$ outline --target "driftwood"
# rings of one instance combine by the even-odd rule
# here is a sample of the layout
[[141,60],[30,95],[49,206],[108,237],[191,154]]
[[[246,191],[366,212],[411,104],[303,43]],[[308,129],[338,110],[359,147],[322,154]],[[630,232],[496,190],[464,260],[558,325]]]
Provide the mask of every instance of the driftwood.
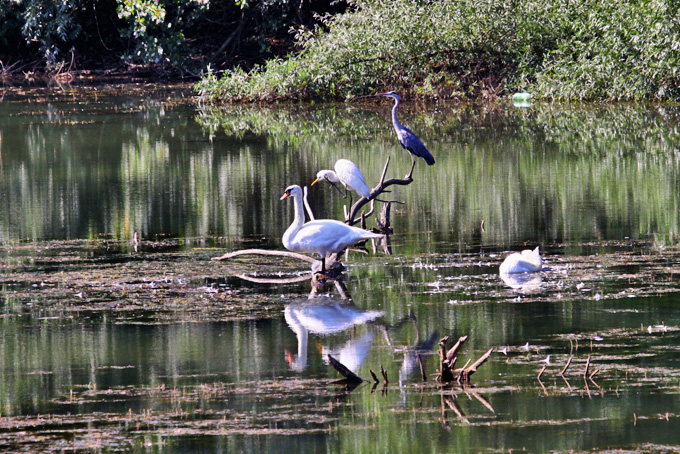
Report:
[[313,264],[316,260],[314,258],[301,254],[289,251],[264,250],[262,249],[244,249],[246,250],[241,250],[229,252],[221,256],[212,258],[213,261],[221,261],[226,260],[243,255],[256,255],[279,256],[299,259]]
[[439,341],[439,348],[440,366],[437,378],[440,383],[449,383],[455,381],[461,384],[469,384],[471,375],[475,373],[481,365],[487,361],[493,352],[493,348],[490,349],[476,361],[470,365],[472,359],[469,359],[463,367],[458,369],[454,369],[458,353],[463,344],[468,338],[468,336],[461,336],[453,347],[447,350],[446,345],[450,337],[446,336]]

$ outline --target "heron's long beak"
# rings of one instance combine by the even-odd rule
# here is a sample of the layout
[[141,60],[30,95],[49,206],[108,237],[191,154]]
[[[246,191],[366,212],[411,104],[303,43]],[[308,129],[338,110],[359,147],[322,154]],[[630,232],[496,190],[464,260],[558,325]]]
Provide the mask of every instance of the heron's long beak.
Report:
[[281,196],[280,200],[283,200],[289,197],[291,192],[287,191]]
[[312,182],[310,186],[312,186],[321,180],[319,178],[315,178],[317,179],[313,182]]

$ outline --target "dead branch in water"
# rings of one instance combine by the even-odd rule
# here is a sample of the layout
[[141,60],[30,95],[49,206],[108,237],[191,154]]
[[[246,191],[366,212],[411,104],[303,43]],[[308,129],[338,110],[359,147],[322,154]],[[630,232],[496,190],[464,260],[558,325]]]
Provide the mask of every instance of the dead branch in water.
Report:
[[470,376],[476,372],[480,366],[486,362],[490,358],[492,351],[493,353],[494,348],[492,347],[476,361],[470,366],[462,369],[462,381],[465,383],[469,383]]
[[364,380],[355,374],[345,366],[334,358],[329,354],[328,358],[330,365],[340,373],[345,379],[340,382],[351,384],[361,384]]
[[[403,179],[393,178],[385,180],[387,171],[390,161],[390,157],[388,157],[381,176],[379,184],[371,190],[371,192],[368,198],[363,197],[353,204],[346,218],[346,223],[350,225],[354,225],[361,221],[361,216],[357,217],[361,209],[368,203],[373,201],[381,194],[389,191],[386,191],[389,186],[396,185],[408,185],[413,182],[413,178],[410,175]],[[374,210],[374,205],[372,204],[369,212],[365,213],[363,217],[367,217],[373,214]],[[387,221],[383,220],[383,224],[389,225],[389,211],[387,214]],[[398,203],[404,203],[402,202],[392,201]]]
[[458,353],[463,344],[468,338],[468,336],[461,336],[456,343],[447,351],[446,346],[449,336],[446,336],[439,341],[439,347],[440,367],[437,378],[440,383],[449,383],[455,380],[462,384],[469,384],[470,378],[478,369],[482,365],[489,359],[494,349],[492,347],[476,361],[470,365],[470,358],[463,367],[459,369],[454,369]]
[[572,360],[572,356],[570,355],[564,367],[558,374],[560,376],[564,376],[564,375],[568,368]]

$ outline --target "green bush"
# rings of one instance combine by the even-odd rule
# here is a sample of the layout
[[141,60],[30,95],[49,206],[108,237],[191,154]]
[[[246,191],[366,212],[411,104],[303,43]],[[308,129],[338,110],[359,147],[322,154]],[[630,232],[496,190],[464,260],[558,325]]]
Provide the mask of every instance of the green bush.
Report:
[[497,97],[519,90],[530,91],[541,97],[579,99],[678,99],[678,49],[680,45],[680,24],[677,18],[677,6],[670,0],[633,1],[614,0],[574,2],[569,0],[522,1],[516,0],[441,0],[434,2],[403,0],[352,0],[349,12],[325,19],[325,27],[298,31],[296,39],[301,51],[284,59],[275,59],[246,73],[240,69],[226,72],[221,78],[209,71],[196,87],[205,102],[224,102],[274,100],[341,99],[371,93],[387,87],[432,97],[454,98]]

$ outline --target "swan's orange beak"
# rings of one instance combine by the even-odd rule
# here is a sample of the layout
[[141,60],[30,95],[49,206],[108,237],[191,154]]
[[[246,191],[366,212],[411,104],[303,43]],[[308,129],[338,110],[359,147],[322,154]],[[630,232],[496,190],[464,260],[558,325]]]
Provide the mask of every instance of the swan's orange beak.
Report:
[[312,182],[310,186],[312,186],[321,180],[319,178],[315,178],[317,179],[313,182]]
[[280,200],[283,200],[289,197],[290,195],[290,191],[286,191],[281,197]]

